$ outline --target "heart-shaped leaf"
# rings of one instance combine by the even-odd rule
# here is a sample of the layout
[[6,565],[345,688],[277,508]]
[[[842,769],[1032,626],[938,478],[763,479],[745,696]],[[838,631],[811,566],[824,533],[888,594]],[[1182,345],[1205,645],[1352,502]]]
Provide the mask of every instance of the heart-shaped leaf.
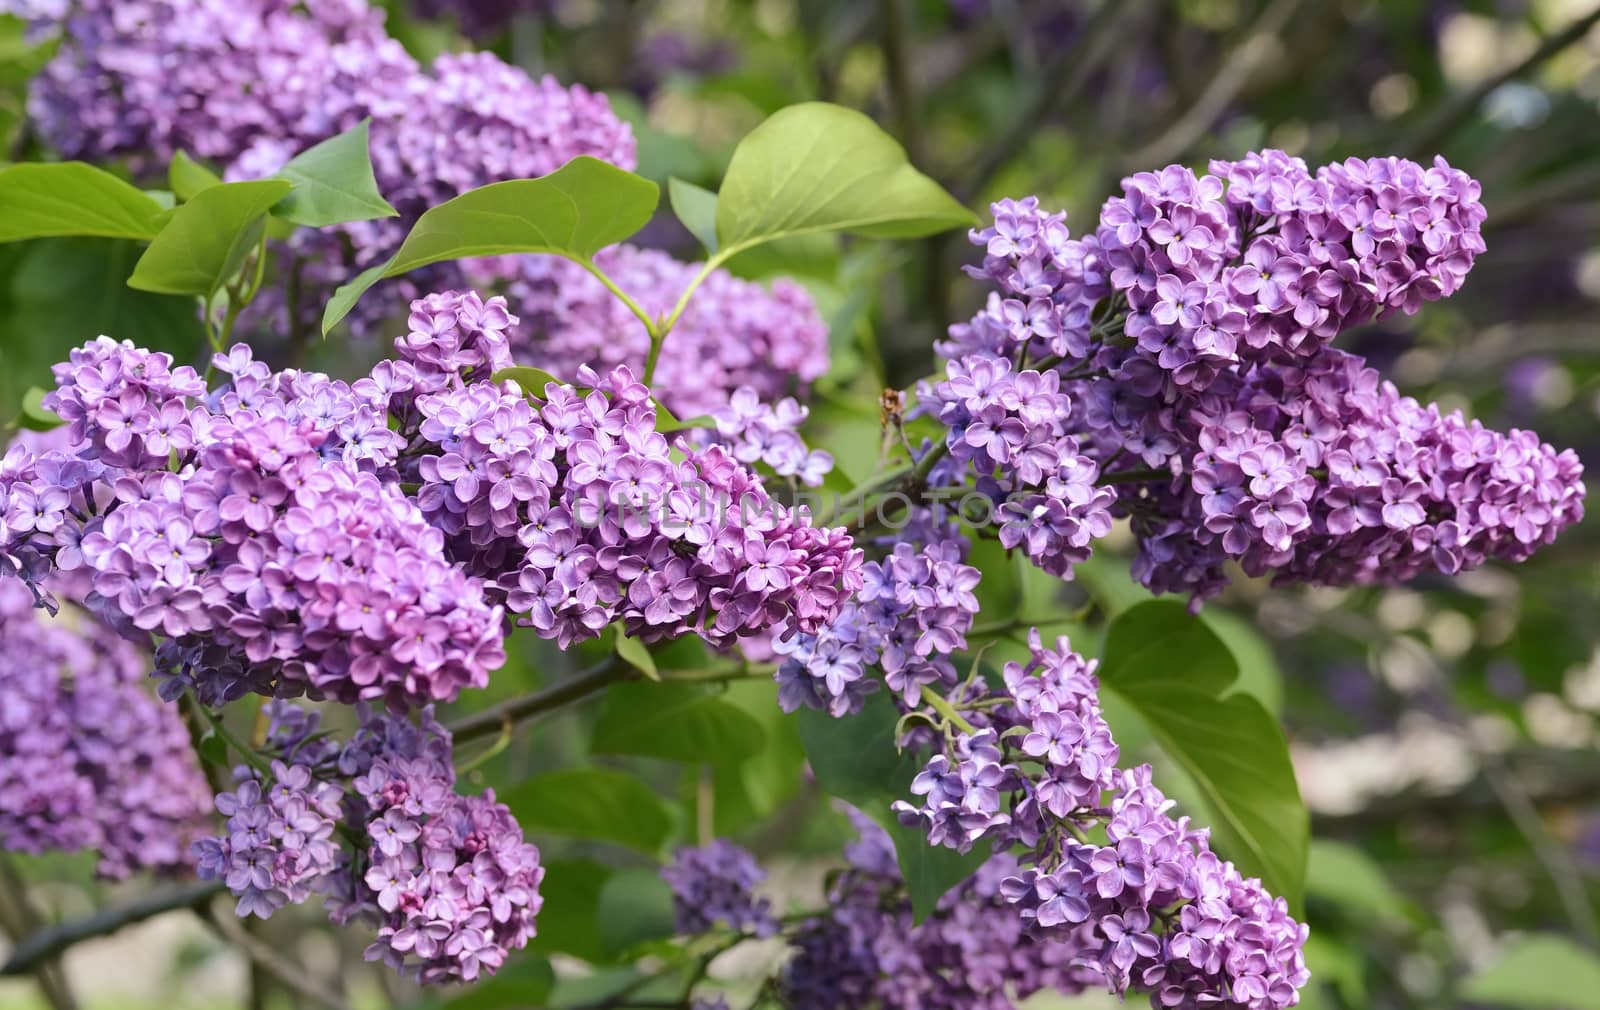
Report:
[[240,267],[249,251],[260,241],[267,211],[292,189],[292,184],[281,179],[219,184],[196,193],[190,201],[177,208],[139,260],[127,284],[135,289],[160,293],[206,297],[219,290]]
[[303,226],[324,227],[351,222],[398,216],[398,212],[383,198],[377,186],[370,158],[369,139],[369,120],[364,120],[356,126],[310,148],[293,158],[276,173],[276,177],[290,181],[296,187],[273,210],[274,215]]
[[931,179],[911,166],[901,145],[861,112],[828,103],[808,102],[777,111],[742,140],[735,149],[716,201],[716,233],[723,256],[783,236],[839,230],[880,238],[912,238],[976,224],[976,216]]
[[324,335],[342,320],[366,291],[383,278],[396,276],[429,264],[455,259],[521,253],[550,253],[587,263],[600,249],[630,237],[646,224],[656,209],[660,191],[653,182],[592,157],[579,156],[551,174],[536,179],[504,181],[470,191],[423,213],[395,255],[338,289],[324,312]]

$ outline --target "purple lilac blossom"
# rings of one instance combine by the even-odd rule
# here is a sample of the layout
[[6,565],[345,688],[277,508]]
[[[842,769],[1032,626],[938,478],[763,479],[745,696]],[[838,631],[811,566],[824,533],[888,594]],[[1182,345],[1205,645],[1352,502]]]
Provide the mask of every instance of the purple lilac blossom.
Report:
[[[1146,992],[1155,1007],[1228,1006],[1272,1010],[1293,1006],[1308,977],[1302,950],[1308,930],[1289,916],[1286,903],[1209,851],[1208,832],[1168,813],[1173,804],[1152,784],[1150,767],[1118,769],[1119,752],[1100,710],[1095,664],[1072,651],[1065,637],[1052,649],[1043,646],[1036,628],[1030,633],[1031,661],[1005,665],[1003,693],[953,696],[951,703],[969,724],[929,760],[910,788],[920,803],[896,803],[901,821],[926,831],[930,843],[967,851],[977,846],[1027,850],[1022,862],[999,883],[999,891],[1035,941],[1074,950],[1073,963],[1094,968],[1114,993]],[[1086,831],[1103,824],[1105,844],[1089,841]]]
[[[1061,215],[1043,211],[1035,198],[995,203],[993,225],[971,235],[986,257],[971,273],[995,286],[986,308],[942,343],[949,378],[924,388],[923,398],[947,425],[951,457],[970,462],[982,488],[1006,494],[1001,533],[1047,570],[1065,574],[1106,526],[1107,510],[1128,518],[1139,542],[1135,576],[1152,589],[1211,596],[1226,583],[1225,563],[1284,581],[1344,585],[1408,579],[1431,567],[1453,574],[1493,559],[1522,561],[1582,515],[1582,465],[1571,451],[1559,453],[1527,431],[1498,432],[1402,396],[1359,358],[1328,345],[1343,330],[1395,312],[1409,313],[1458,289],[1483,246],[1478,183],[1438,158],[1430,168],[1394,158],[1345,161],[1311,173],[1299,159],[1268,150],[1198,175],[1179,166],[1132,176],[1105,206],[1094,234],[1072,239]],[[1044,494],[1028,497],[1043,474]]]
[[[499,298],[483,304],[474,296],[445,294],[414,303],[410,334],[396,343],[403,363],[416,362],[415,422],[417,501],[432,524],[447,536],[451,554],[469,573],[486,578],[524,625],[565,645],[597,635],[619,619],[630,634],[649,642],[693,632],[720,647],[790,622],[808,632],[835,618],[842,601],[860,585],[861,554],[844,530],[813,527],[804,508],[787,508],[769,497],[760,480],[718,444],[694,445],[680,438],[676,448],[658,431],[649,391],[622,365],[603,375],[581,367],[576,377],[582,388],[550,382],[542,391],[469,379],[506,361],[505,330],[515,324]],[[455,366],[475,371],[446,375]]]
[[1010,1010],[1034,993],[1049,990],[1072,996],[1095,985],[1098,973],[1074,962],[1080,951],[1071,944],[1043,941],[1029,934],[1015,909],[1001,895],[1002,881],[1018,871],[1014,858],[1003,854],[990,858],[972,877],[946,894],[926,922],[915,923],[888,833],[851,807],[848,811],[860,838],[845,849],[850,868],[830,879],[827,910],[800,924],[791,941],[794,950],[780,981],[785,1005],[801,1010],[845,1010],[877,1005],[887,1010]]
[[676,927],[680,934],[690,935],[708,932],[719,926],[761,937],[774,936],[779,928],[768,899],[756,897],[755,889],[767,876],[750,853],[725,839],[717,839],[703,847],[678,849],[672,862],[661,870],[661,875],[673,892]]
[[877,683],[866,675],[869,667],[881,668],[887,686],[907,704],[915,704],[925,686],[951,688],[959,679],[948,655],[963,650],[979,606],[974,591],[981,577],[977,569],[965,563],[969,544],[954,521],[944,517],[940,506],[913,517],[920,536],[910,526],[885,558],[865,563],[860,590],[844,604],[837,618],[813,630],[800,629],[773,639],[772,649],[781,659],[776,673],[781,707],[792,712],[803,706],[822,709],[837,717],[855,712]]
[[400,706],[452,699],[464,686],[482,686],[503,657],[501,611],[484,600],[483,586],[445,558],[443,537],[396,485],[376,473],[392,465],[402,443],[385,425],[387,393],[372,377],[350,385],[313,373],[271,373],[241,345],[215,363],[231,381],[210,393],[192,369],[172,366],[171,358],[100,337],[55,368],[58,386],[43,402],[65,420],[72,452],[13,449],[0,472],[0,501],[6,508],[0,551],[31,583],[53,568],[87,579],[89,608],[128,633],[162,640],[156,655],[168,698],[192,685],[210,705],[253,691],[282,697],[303,694],[349,702],[375,698]]
[[515,322],[502,300],[448,292],[417,301],[397,355],[352,384],[294,369],[273,373],[241,344],[212,363],[225,382],[214,390],[168,357],[102,338],[74,352],[44,404],[64,418],[71,452],[13,449],[0,466],[0,565],[37,589],[51,570],[79,572],[90,581],[89,607],[127,632],[164,639],[155,652],[169,698],[192,686],[209,705],[257,693],[416,707],[482,684],[503,659],[504,604],[542,635],[570,644],[617,622],[648,642],[695,632],[720,647],[788,625],[810,633],[836,617],[844,599],[860,587],[861,554],[843,528],[814,528],[805,510],[782,505],[720,444],[669,443],[659,431],[649,391],[620,366],[604,377],[582,369],[583,388],[551,383],[535,401],[514,383],[491,380],[509,361],[504,332]]
[[0,578],[0,811],[0,848],[14,852],[86,851],[95,853],[97,875],[120,880],[142,870],[172,873],[189,869],[188,845],[205,827],[210,794],[177,711],[156,701],[143,682],[150,673],[151,657],[81,608],[74,580],[54,579],[56,591],[70,606],[55,618],[34,607],[33,595],[17,580]]
[[[269,176],[296,154],[369,118],[372,160],[377,186],[401,216],[322,230],[303,229],[278,249],[282,276],[295,275],[300,301],[292,308],[314,326],[328,294],[357,270],[387,258],[422,212],[467,190],[498,181],[543,176],[581,154],[630,168],[636,163],[632,129],[614,115],[605,96],[546,77],[538,79],[488,53],[445,53],[425,70],[383,28],[384,12],[362,0],[326,0],[304,5],[284,0],[251,0],[223,6],[197,0],[77,0],[62,24],[63,44],[30,93],[30,114],[42,136],[65,157],[95,160],[124,157],[141,173],[159,172],[179,149],[218,166],[229,180]],[[460,269],[445,265],[382,285],[351,320],[360,333],[374,330],[421,290],[459,284]],[[286,316],[280,285],[273,285],[250,311],[255,319]]]
[[[775,279],[768,288],[717,268],[695,292],[664,345],[655,375],[664,403],[681,417],[713,413],[726,405],[736,389],[749,386],[762,401],[775,402],[790,392],[803,392],[829,368],[828,331],[810,295],[797,282]],[[513,355],[569,379],[582,364],[603,372],[622,364],[641,374],[651,342],[639,319],[582,266],[554,256],[514,256],[475,261],[466,268],[469,277],[482,285],[499,284],[517,307],[522,321],[512,333]],[[621,244],[599,252],[595,262],[651,315],[670,311],[699,269],[699,264],[683,263],[662,252]]]
[[[226,834],[195,843],[201,877],[220,880],[239,897],[237,914],[267,916],[284,904],[304,902],[313,892],[327,895],[330,918],[342,925],[358,920],[374,924],[378,933],[365,953],[424,985],[473,980],[496,973],[510,951],[522,948],[534,934],[543,873],[537,848],[524,840],[519,825],[491,790],[470,797],[456,793],[450,736],[425,708],[418,723],[363,709],[361,726],[342,747],[315,733],[316,715],[282,702],[272,702],[268,750],[274,755],[270,775],[242,769],[237,791],[217,797],[218,810],[228,817]],[[345,846],[345,837],[364,840]]]

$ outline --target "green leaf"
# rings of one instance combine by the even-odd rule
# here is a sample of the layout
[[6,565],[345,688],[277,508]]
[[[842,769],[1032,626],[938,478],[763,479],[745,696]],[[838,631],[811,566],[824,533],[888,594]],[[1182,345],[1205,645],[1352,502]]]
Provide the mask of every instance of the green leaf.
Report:
[[1237,667],[1222,640],[1179,602],[1159,600],[1137,604],[1116,617],[1109,629],[1100,668],[1101,683],[1127,701],[1150,728],[1158,743],[1193,779],[1209,806],[1218,845],[1247,875],[1260,876],[1269,890],[1299,906],[1306,872],[1309,823],[1280,726],[1255,697],[1243,693],[1225,694],[1237,679]]
[[653,658],[644,643],[626,634],[622,626],[619,624],[613,627],[613,646],[618,657],[653,681],[660,681],[660,676]]
[[1275,716],[1282,713],[1284,696],[1283,679],[1271,644],[1249,623],[1234,613],[1215,607],[1206,607],[1200,617],[1223,642],[1237,663],[1239,674],[1234,689],[1253,695]]
[[42,401],[47,392],[39,387],[32,387],[23,394],[20,412],[13,423],[15,427],[41,432],[53,430],[65,423],[62,419],[44,407]]
[[549,961],[544,958],[526,956],[514,953],[505,966],[494,976],[485,979],[444,1003],[441,1010],[520,1010],[524,1008],[544,1005],[555,984],[555,973]]
[[160,203],[130,184],[101,169],[79,162],[15,164],[0,171],[0,242],[55,236],[85,236],[149,240],[161,230],[157,220],[163,212]]
[[860,713],[836,719],[819,710],[804,708],[795,713],[799,732],[818,785],[827,793],[847,801],[883,824],[893,819],[888,804],[903,798],[901,786],[916,774],[914,757],[900,753],[896,741],[897,711],[881,690],[868,698]]
[[885,824],[894,843],[898,863],[912,904],[914,921],[920,923],[932,913],[940,899],[951,889],[971,877],[992,854],[985,843],[964,854],[948,847],[931,845],[923,829],[897,823]]
[[93,238],[51,238],[0,246],[0,419],[10,420],[18,413],[24,393],[32,386],[54,388],[51,366],[65,359],[70,350],[105,333],[141,346],[171,353],[181,361],[190,361],[205,342],[194,299],[152,294],[127,288],[126,280],[143,247],[134,241]]
[[223,180],[213,171],[191,158],[184,151],[177,151],[169,167],[168,178],[171,191],[180,200],[186,202],[202,191],[222,184]]
[[760,753],[765,744],[765,731],[752,716],[708,691],[704,686],[687,683],[666,683],[654,684],[634,682],[616,685],[607,691],[604,710],[595,726],[589,746],[594,753],[627,754],[704,764],[735,763]]
[[1310,896],[1348,909],[1363,923],[1375,920],[1391,924],[1405,921],[1411,916],[1406,904],[1386,878],[1381,868],[1362,850],[1352,845],[1325,839],[1315,839],[1310,843],[1305,892]]
[[677,431],[701,428],[715,428],[716,419],[708,415],[700,415],[681,421],[663,404],[656,398],[652,396],[651,401],[656,413],[655,430],[664,434]]
[[[728,259],[723,266],[731,273],[747,280],[764,281],[777,277],[807,280],[814,283],[807,287],[822,308],[815,284],[843,286],[869,303],[877,287],[871,283],[846,284],[840,276],[842,264],[838,234],[818,232],[791,236],[750,247]],[[824,312],[825,321],[834,329],[833,313]]]
[[1514,941],[1494,963],[1468,978],[1460,993],[1467,1001],[1498,1006],[1555,1010],[1600,1010],[1600,959],[1571,940],[1554,935],[1533,934]]
[[742,140],[735,149],[717,199],[716,230],[723,256],[781,236],[841,230],[877,238],[912,238],[976,224],[977,218],[931,179],[910,166],[903,148],[863,113],[839,106],[811,101],[777,111]]
[[551,953],[565,953],[592,963],[607,960],[606,950],[601,940],[597,911],[600,895],[612,872],[610,868],[595,861],[583,859],[552,859],[545,863],[546,875],[539,889],[544,901],[539,913],[537,934],[530,944],[530,949]]
[[804,785],[805,752],[794,720],[779,708],[777,684],[770,679],[745,679],[728,684],[722,700],[737,707],[761,725],[766,740],[761,752],[739,763],[720,763],[713,766],[715,830],[718,835],[731,835],[769,816],[796,795]]
[[425,265],[453,259],[520,253],[551,253],[587,263],[598,250],[630,237],[649,221],[660,197],[657,184],[592,157],[579,156],[551,174],[536,179],[507,181],[472,190],[423,213],[393,258],[370,269],[337,290],[324,312],[323,331],[325,335],[350,312],[363,293],[383,278],[397,276]]
[[228,768],[232,766],[227,743],[218,735],[214,729],[207,729],[200,738],[198,748],[198,753],[203,760],[214,766],[222,768]]
[[318,228],[359,221],[398,216],[398,212],[384,199],[378,188],[370,159],[369,136],[370,120],[364,119],[357,126],[310,148],[291,159],[275,176],[294,183],[295,188],[273,210],[274,215],[304,226]]
[[567,385],[565,381],[545,370],[526,366],[514,366],[501,369],[491,375],[491,381],[497,383],[508,381],[516,381],[526,395],[542,399],[544,398],[546,386],[550,384]]
[[571,768],[539,774],[510,789],[501,797],[525,829],[617,843],[650,853],[657,853],[671,832],[672,818],[658,794],[633,776],[601,768]]
[[596,911],[602,948],[609,957],[616,958],[642,943],[672,937],[676,933],[672,891],[655,869],[631,868],[613,873],[599,892]]
[[668,181],[669,198],[673,212],[686,229],[700,242],[708,254],[714,254],[718,248],[716,227],[717,195],[701,187],[672,176]]
[[220,289],[240,267],[250,250],[260,241],[267,211],[292,189],[292,184],[281,179],[219,184],[196,193],[192,199],[178,208],[140,259],[128,281],[129,287],[152,292],[207,297]]
[[887,829],[895,844],[897,859],[912,903],[915,922],[923,921],[945,893],[971,876],[987,855],[978,849],[964,855],[948,848],[931,846],[924,832],[900,825],[889,805],[908,796],[909,783],[919,769],[916,756],[898,751],[895,738],[899,713],[883,691],[870,696],[858,714],[836,719],[808,707],[797,712],[799,732],[818,783],[826,792],[849,802]]

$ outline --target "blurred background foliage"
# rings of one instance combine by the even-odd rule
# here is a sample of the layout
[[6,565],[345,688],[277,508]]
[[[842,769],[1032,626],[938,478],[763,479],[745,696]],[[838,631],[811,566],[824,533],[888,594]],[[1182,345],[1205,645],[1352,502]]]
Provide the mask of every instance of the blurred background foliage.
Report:
[[[1318,164],[1351,155],[1445,156],[1483,182],[1489,249],[1458,296],[1344,338],[1410,394],[1461,408],[1495,425],[1529,427],[1594,462],[1600,454],[1600,7],[1591,0],[1121,0],[1075,3],[1022,0],[391,0],[390,27],[420,58],[468,45],[607,92],[638,133],[641,174],[716,186],[734,142],[775,108],[816,97],[865,109],[900,138],[916,163],[977,209],[996,197],[1035,194],[1083,228],[1124,173],[1276,146]],[[1600,932],[1600,761],[1594,757],[1600,698],[1600,517],[1522,567],[1384,590],[1281,590],[1243,579],[1205,615],[1242,658],[1246,688],[1283,716],[1314,827],[1308,903],[1312,1007],[1597,1006]],[[650,734],[605,729],[638,716],[626,691],[536,727],[471,775],[548,812],[533,832],[551,865],[536,951],[558,963],[617,964],[671,928],[652,854],[708,824],[775,862],[779,883],[810,902],[846,830],[806,778],[795,724],[777,711],[772,685],[757,680],[716,696],[686,684],[670,706],[759,742],[712,767],[653,753]],[[831,325],[835,365],[813,396],[813,442],[837,448],[844,473],[863,477],[878,453],[880,388],[909,386],[932,369],[931,342],[973,310],[981,292],[958,269],[975,258],[960,234],[882,247],[824,239],[781,245],[735,262],[747,277],[794,276],[810,288]],[[109,285],[133,260],[114,245],[56,240],[0,249],[0,419],[70,346],[102,331],[187,354],[201,339],[186,304]],[[239,998],[242,971],[207,934],[161,920],[70,957],[108,1006],[220,1006]],[[996,553],[983,559],[985,615],[1051,617],[1052,629],[1094,634],[1058,619],[1086,598],[1107,613],[1141,597],[1119,558],[1100,556],[1065,593]],[[0,149],[15,159],[42,156],[21,115],[27,79],[45,54],[0,20]],[[606,972],[549,991],[548,963],[530,956],[492,992],[455,998],[455,1009],[583,1001],[623,976]],[[511,667],[470,705],[486,705],[584,667],[586,657],[516,636]],[[78,914],[103,901],[83,862],[26,860],[21,871],[46,885],[51,917]],[[264,928],[320,974],[338,971],[341,940],[287,917]],[[697,246],[665,210],[644,240],[691,259]],[[317,364],[338,371],[365,351],[324,344]],[[656,662],[689,670],[706,659],[684,642]],[[0,982],[0,1007],[33,1006],[27,986]],[[1115,719],[1127,752],[1141,750],[1141,728],[1127,715]],[[357,1003],[413,1002],[364,981]],[[993,634],[995,662],[1020,646],[1010,630]],[[174,951],[169,963],[131,964],[148,948]]]

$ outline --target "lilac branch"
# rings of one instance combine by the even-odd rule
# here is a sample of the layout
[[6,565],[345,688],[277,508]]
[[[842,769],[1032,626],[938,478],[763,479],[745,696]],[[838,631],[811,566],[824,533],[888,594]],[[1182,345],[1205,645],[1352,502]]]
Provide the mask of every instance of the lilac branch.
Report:
[[125,927],[173,910],[197,907],[222,890],[221,884],[209,882],[193,882],[152,891],[124,905],[116,906],[84,918],[40,929],[19,940],[7,961],[0,965],[0,977],[20,975],[36,970],[43,963],[78,943],[116,932]]

